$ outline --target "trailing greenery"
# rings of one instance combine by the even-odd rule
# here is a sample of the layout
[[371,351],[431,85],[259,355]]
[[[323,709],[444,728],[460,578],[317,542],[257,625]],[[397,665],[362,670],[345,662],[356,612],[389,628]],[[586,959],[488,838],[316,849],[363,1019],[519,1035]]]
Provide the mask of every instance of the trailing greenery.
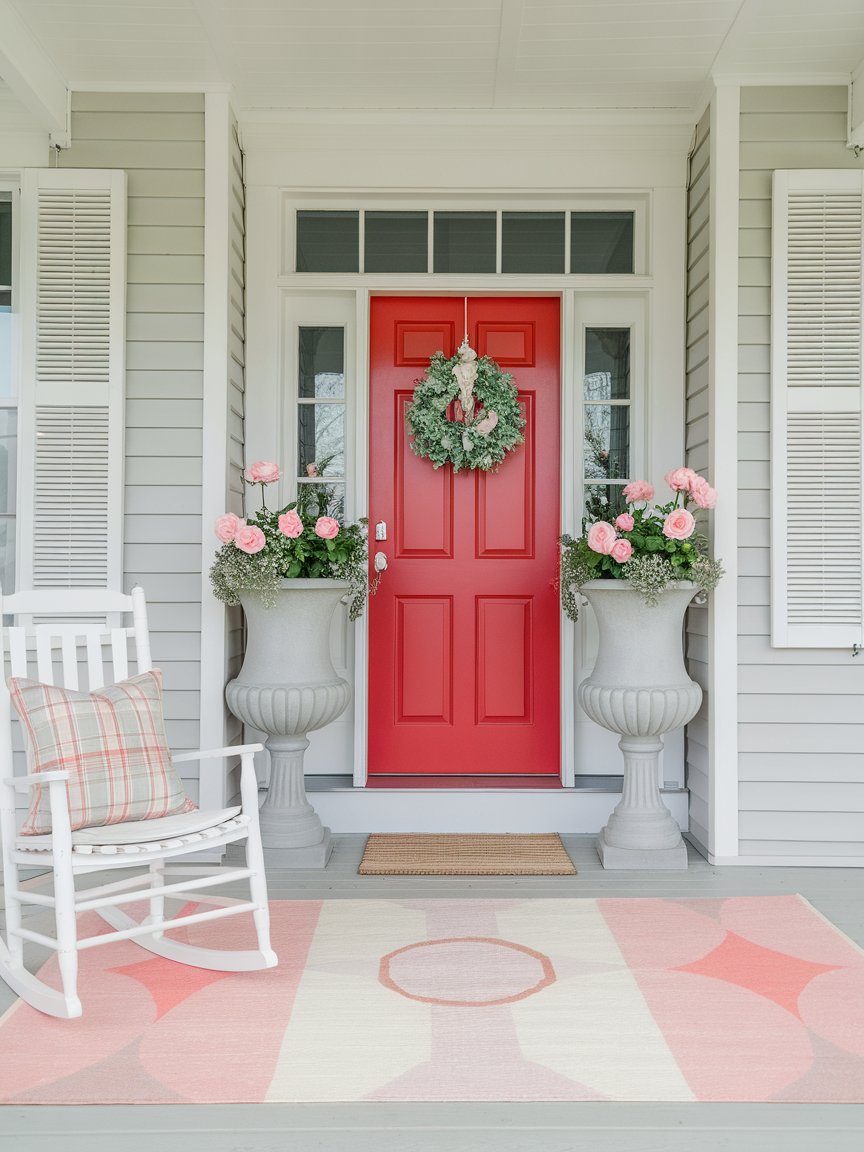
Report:
[[[322,578],[348,581],[349,618],[353,620],[362,614],[368,590],[366,518],[349,525],[337,524],[331,513],[336,502],[332,487],[316,483],[301,484],[298,500],[273,513],[264,506],[240,525],[260,529],[264,539],[264,546],[253,552],[245,551],[237,541],[244,539],[240,534],[220,547],[209,572],[215,596],[225,604],[238,604],[240,592],[256,592],[267,607],[274,605],[282,580],[300,578]],[[295,512],[303,526],[296,536],[288,536],[280,526],[280,519]],[[295,532],[296,521],[282,521]],[[337,532],[331,537],[319,533],[334,531],[334,524]]]
[[[442,352],[435,352],[424,377],[416,384],[412,402],[406,413],[408,426],[413,438],[411,446],[416,455],[430,460],[436,469],[449,462],[456,473],[464,468],[488,471],[497,467],[511,449],[523,442],[524,419],[518,401],[518,393],[510,374],[502,371],[494,361],[484,356],[476,360],[477,376],[472,389],[480,406],[469,422],[450,419],[446,412],[459,397],[460,387],[452,369],[460,363],[460,352],[448,359]],[[498,420],[492,428],[484,432],[488,415],[493,411]]]
[[626,580],[643,595],[646,604],[653,605],[668,585],[680,581],[693,582],[705,595],[715,587],[723,575],[722,563],[709,557],[707,538],[695,530],[695,519],[686,506],[691,502],[699,508],[708,509],[714,506],[716,495],[704,479],[688,469],[679,469],[666,476],[676,494],[666,505],[647,506],[654,494],[653,486],[644,481],[638,481],[622,489],[629,509],[611,522],[584,519],[582,537],[561,536],[560,579],[561,606],[570,620],[577,620],[580,606],[579,588],[589,581],[601,579]]

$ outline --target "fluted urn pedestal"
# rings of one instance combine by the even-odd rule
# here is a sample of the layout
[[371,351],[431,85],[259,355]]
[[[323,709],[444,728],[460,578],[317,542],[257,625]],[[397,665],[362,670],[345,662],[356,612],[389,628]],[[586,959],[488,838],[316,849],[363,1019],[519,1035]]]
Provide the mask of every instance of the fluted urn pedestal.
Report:
[[348,683],[335,672],[330,653],[330,632],[333,613],[349,585],[343,581],[318,579],[284,580],[275,605],[266,609],[258,595],[247,592],[240,597],[247,621],[246,653],[240,673],[226,688],[226,701],[231,712],[245,723],[268,734],[265,744],[270,754],[270,782],[266,798],[260,810],[260,825],[266,865],[293,868],[324,868],[332,849],[330,830],[326,829],[306,796],[304,776],[304,753],[309,744],[307,734],[334,721],[347,707],[352,692]]
[[593,721],[621,736],[619,744],[624,760],[623,794],[596,843],[603,867],[621,869],[687,869],[687,852],[679,827],[661,799],[659,784],[659,754],[663,747],[662,735],[687,723],[699,711],[702,690],[687,674],[683,659],[682,628],[684,613],[699,587],[686,581],[672,584],[661,594],[656,605],[646,605],[642,594],[632,589],[627,581],[601,580],[586,582],[580,589],[595,611],[599,633],[599,652],[593,672],[578,688],[580,706]]

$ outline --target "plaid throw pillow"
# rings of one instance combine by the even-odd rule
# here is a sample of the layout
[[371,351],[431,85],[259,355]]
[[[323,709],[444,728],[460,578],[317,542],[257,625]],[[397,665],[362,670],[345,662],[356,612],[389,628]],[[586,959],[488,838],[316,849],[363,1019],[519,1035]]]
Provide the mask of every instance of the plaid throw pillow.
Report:
[[[11,698],[27,736],[29,771],[35,772],[63,769],[71,772],[67,785],[72,829],[154,818],[194,810],[196,806],[187,798],[171,761],[164,730],[161,671],[155,669],[89,694],[64,689],[22,678],[11,678],[8,682]],[[33,789],[31,808],[20,831],[24,834],[42,834],[51,830],[47,787],[38,786]]]

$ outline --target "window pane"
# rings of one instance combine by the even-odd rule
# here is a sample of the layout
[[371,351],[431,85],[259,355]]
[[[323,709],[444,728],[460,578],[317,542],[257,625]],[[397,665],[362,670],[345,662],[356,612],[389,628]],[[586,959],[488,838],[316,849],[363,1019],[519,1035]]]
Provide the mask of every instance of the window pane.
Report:
[[590,521],[601,520],[612,521],[618,515],[626,510],[626,503],[623,498],[623,485],[591,485],[585,487],[585,518]]
[[629,405],[592,405],[585,405],[584,446],[585,478],[590,480],[627,479],[629,472]]
[[355,211],[298,211],[296,237],[296,271],[301,272],[357,272],[359,268],[359,213]]
[[345,486],[341,483],[335,483],[326,485],[308,481],[299,485],[298,497],[304,508],[309,514],[318,516],[325,515],[332,516],[344,524],[345,500]]
[[0,193],[0,290],[11,287],[12,265],[12,210],[11,195],[7,193]]
[[2,581],[2,588],[10,593],[15,589],[15,555],[16,523],[13,517],[0,517],[0,581]]
[[596,328],[586,330],[584,400],[596,401],[630,398],[630,329]]
[[484,273],[496,271],[496,214],[492,212],[436,212],[434,218],[434,272],[467,272]]
[[17,450],[17,409],[0,408],[0,515],[14,515],[16,502]]
[[633,273],[633,261],[634,214],[630,212],[573,212],[571,216],[571,272],[595,274],[612,273]]
[[344,362],[344,330],[340,327],[304,327],[299,330],[299,397],[304,398],[342,398],[345,393]]
[[366,272],[426,272],[428,264],[428,218],[426,212],[366,211],[364,228],[365,249],[364,262]]
[[11,312],[12,234],[11,193],[0,193],[0,397],[10,397],[13,393],[11,373]]
[[564,258],[565,244],[565,218],[563,212],[503,212],[502,217],[502,272],[529,273],[563,273],[565,268]]
[[299,439],[298,449],[299,473],[300,477],[308,475],[310,465],[315,465],[317,475],[328,476],[344,476],[344,404],[301,404],[298,411]]

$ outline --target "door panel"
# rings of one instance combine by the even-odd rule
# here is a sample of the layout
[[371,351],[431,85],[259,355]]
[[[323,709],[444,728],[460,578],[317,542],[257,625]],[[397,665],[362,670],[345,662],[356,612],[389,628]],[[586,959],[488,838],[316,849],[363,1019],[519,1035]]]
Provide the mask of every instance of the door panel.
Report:
[[450,774],[556,774],[560,771],[559,726],[559,607],[555,586],[559,516],[559,300],[468,298],[468,339],[480,355],[487,354],[513,373],[526,419],[525,444],[510,453],[496,473],[464,471],[455,476],[449,464],[437,470],[411,451],[404,417],[414,386],[435,350],[453,356],[465,326],[464,298],[377,298],[372,299],[370,337],[371,365],[370,522],[386,521],[389,539],[372,545],[386,553],[389,565],[370,604],[369,727],[369,773]]

